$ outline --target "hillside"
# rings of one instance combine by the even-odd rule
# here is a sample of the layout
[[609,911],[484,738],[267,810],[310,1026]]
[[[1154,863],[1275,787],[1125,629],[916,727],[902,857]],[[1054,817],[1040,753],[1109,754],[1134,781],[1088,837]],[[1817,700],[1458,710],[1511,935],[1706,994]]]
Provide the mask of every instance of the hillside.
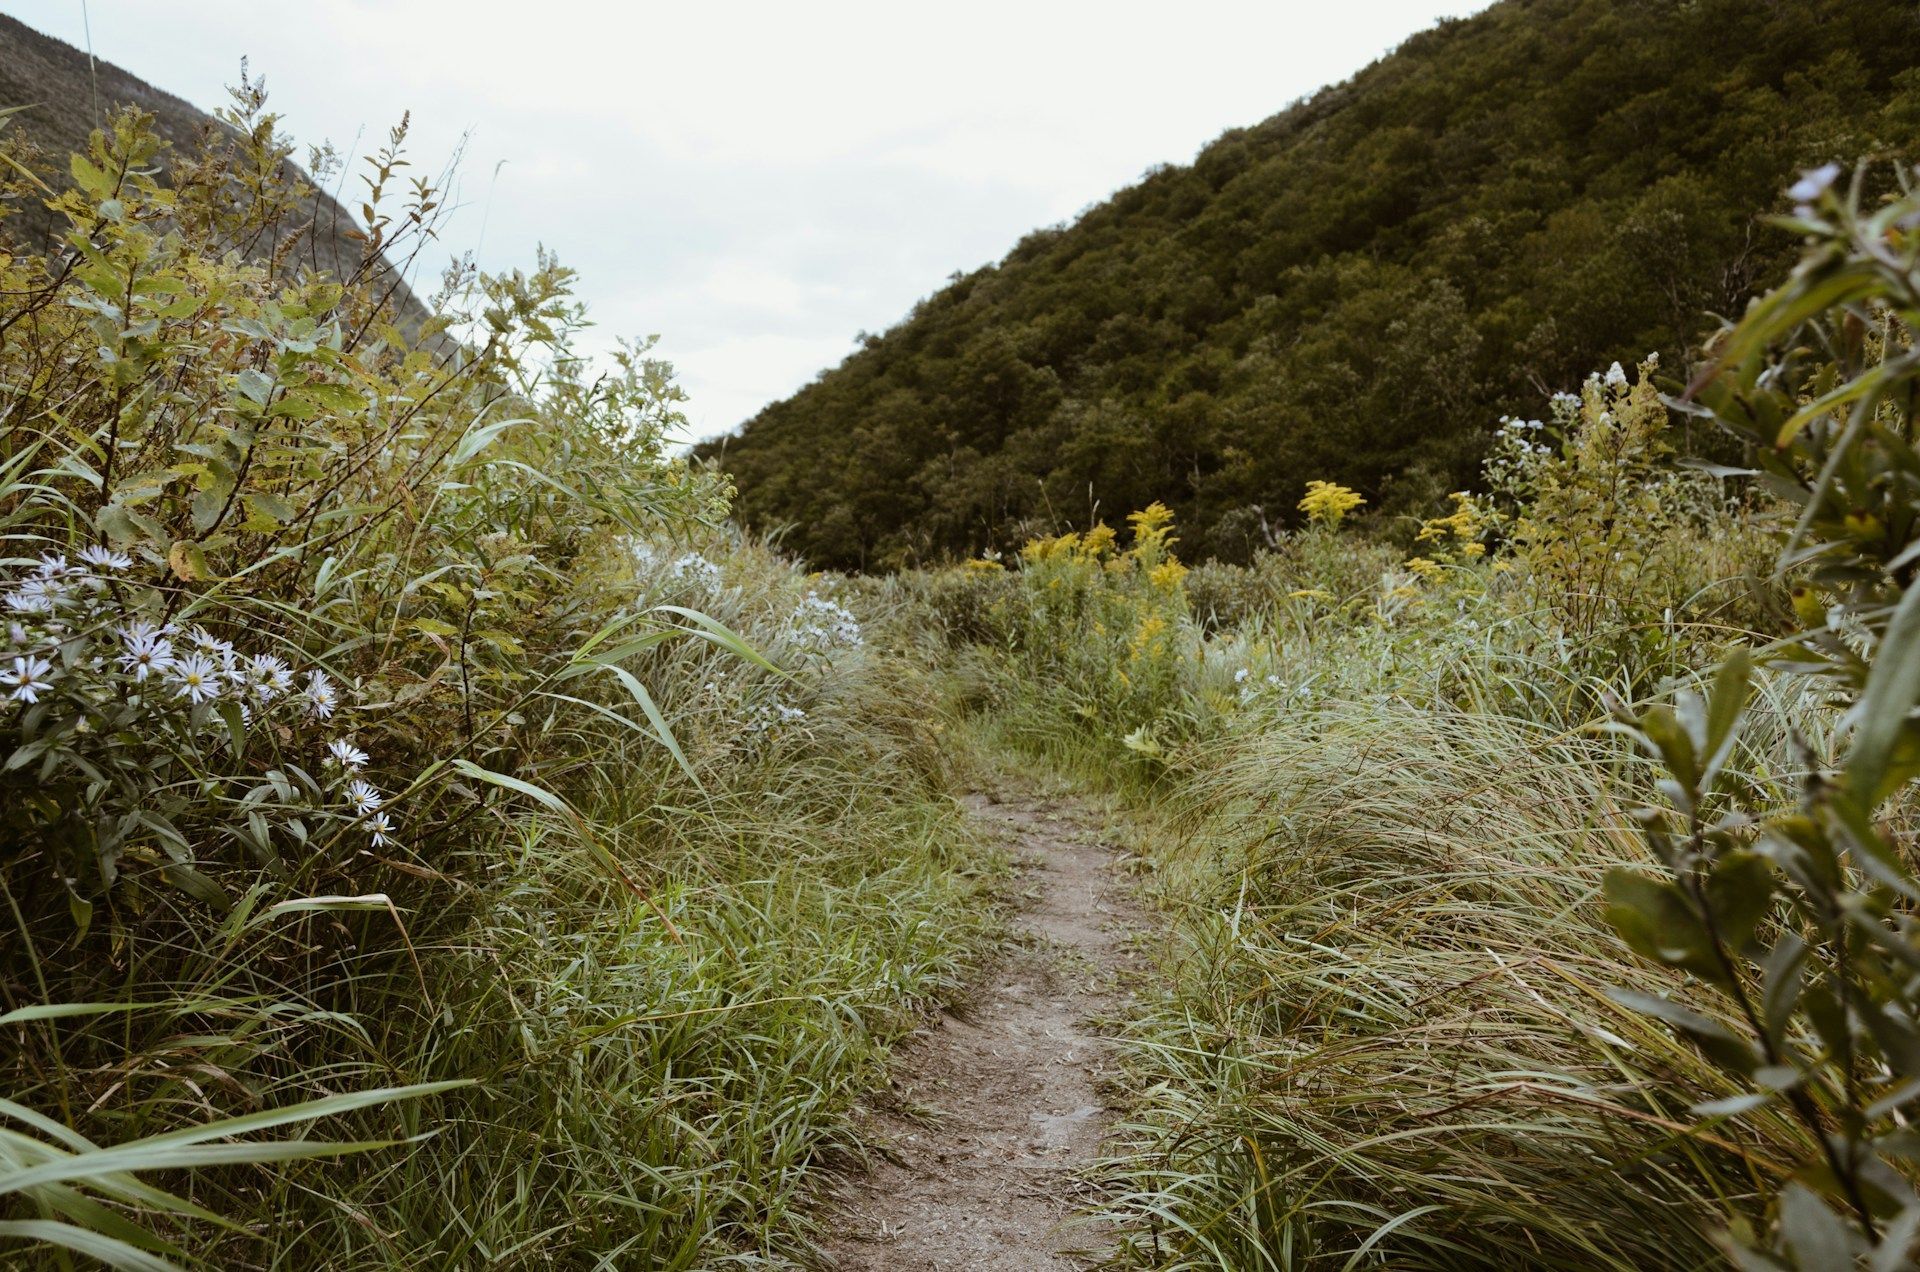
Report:
[[[41,175],[50,181],[65,182],[65,155],[85,152],[90,132],[121,107],[133,106],[152,115],[154,132],[179,153],[191,153],[204,129],[226,127],[185,100],[158,89],[110,62],[95,59],[90,69],[88,54],[0,13],[0,109],[25,106],[8,126],[8,133],[20,133],[48,161]],[[361,267],[363,248],[354,217],[322,189],[301,197],[292,220],[296,228],[286,242],[259,245],[259,252],[279,248],[281,259],[344,279]],[[57,221],[43,206],[22,206],[8,222],[8,235],[29,249],[45,251]],[[428,311],[403,283],[390,300],[407,325],[417,327]]]
[[1672,368],[1713,313],[1737,313],[1749,295],[1783,275],[1794,243],[1760,222],[1798,166],[1892,147],[1909,155],[1920,136],[1920,18],[1899,0],[1506,0],[1476,18],[1440,24],[1341,85],[1208,145],[1190,166],[1161,168],[1066,226],[1031,233],[1002,262],[959,278],[807,387],[704,449],[738,481],[737,516],[753,527],[791,526],[786,542],[823,566],[890,566],[1014,545],[1029,531],[1075,525],[1162,499],[1180,514],[1190,554],[1241,558],[1292,517],[1305,480],[1329,477],[1362,490],[1376,510],[1403,511],[1468,482],[1501,414],[1540,415],[1545,397],[1607,363],[1660,351]]

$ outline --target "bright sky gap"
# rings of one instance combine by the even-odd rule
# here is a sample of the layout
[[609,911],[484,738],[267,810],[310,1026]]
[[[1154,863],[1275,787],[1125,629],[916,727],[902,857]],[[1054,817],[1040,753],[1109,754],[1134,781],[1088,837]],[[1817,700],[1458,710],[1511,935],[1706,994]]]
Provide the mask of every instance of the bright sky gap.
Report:
[[985,2],[963,6],[552,3],[536,25],[523,4],[318,0],[285,13],[239,0],[69,0],[0,0],[0,10],[83,49],[93,53],[206,110],[222,104],[244,56],[265,77],[292,136],[361,156],[410,108],[416,165],[433,171],[467,138],[453,216],[426,284],[450,255],[472,251],[486,270],[530,265],[541,242],[576,269],[597,326],[590,347],[654,332],[681,375],[694,438],[725,432],[847,355],[859,332],[885,330],[953,273],[996,261],[1030,230],[1070,218],[1161,162],[1185,162],[1225,129],[1256,123],[1323,85],[1341,80],[1435,20],[1479,10],[1479,0],[1363,0],[1338,6],[1198,0],[1183,7]]

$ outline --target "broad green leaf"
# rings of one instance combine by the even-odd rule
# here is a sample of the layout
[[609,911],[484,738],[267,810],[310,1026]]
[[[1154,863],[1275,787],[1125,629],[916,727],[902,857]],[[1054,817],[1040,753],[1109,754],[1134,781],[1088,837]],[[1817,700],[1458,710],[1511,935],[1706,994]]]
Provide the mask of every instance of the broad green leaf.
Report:
[[53,1220],[0,1220],[0,1240],[9,1238],[39,1245],[51,1245],[101,1261],[110,1267],[130,1272],[184,1272],[181,1266],[117,1238],[71,1224]]

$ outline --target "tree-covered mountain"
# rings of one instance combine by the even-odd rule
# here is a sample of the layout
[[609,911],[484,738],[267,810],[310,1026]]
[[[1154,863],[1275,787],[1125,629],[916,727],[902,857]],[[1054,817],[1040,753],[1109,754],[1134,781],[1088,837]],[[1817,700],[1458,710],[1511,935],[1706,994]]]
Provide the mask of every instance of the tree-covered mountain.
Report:
[[1920,10],[1908,0],[1505,0],[1475,18],[1441,23],[1344,83],[1207,146],[1190,166],[1160,168],[1066,226],[1031,233],[1000,263],[958,278],[813,383],[704,449],[738,480],[738,515],[757,527],[791,526],[787,542],[823,565],[885,566],[1009,545],[1040,525],[1078,524],[1164,499],[1182,515],[1188,552],[1241,556],[1289,519],[1306,480],[1326,477],[1361,489],[1377,507],[1408,507],[1468,481],[1502,413],[1539,413],[1542,398],[1608,363],[1660,351],[1672,367],[1714,314],[1737,313],[1755,289],[1782,276],[1795,244],[1750,211],[1776,206],[1796,167],[1889,149],[1912,156],[1920,135]]
[[[41,178],[57,185],[67,182],[67,156],[87,152],[90,132],[105,125],[120,108],[132,106],[152,116],[154,132],[180,154],[193,153],[203,132],[230,130],[228,125],[173,94],[160,90],[122,69],[0,13],[0,110],[17,110],[8,121],[8,131],[32,146]],[[362,225],[323,189],[309,187],[258,241],[235,244],[251,257],[272,258],[280,268],[309,268],[343,280],[367,272],[377,257],[370,255]],[[40,203],[27,203],[7,219],[8,242],[36,253],[62,249],[54,238],[63,222]],[[406,327],[417,327],[429,313],[398,273],[392,273],[387,300]],[[208,170],[199,176],[231,186],[231,197],[245,199],[250,180],[244,173],[216,174]],[[346,177],[358,189],[359,177]]]

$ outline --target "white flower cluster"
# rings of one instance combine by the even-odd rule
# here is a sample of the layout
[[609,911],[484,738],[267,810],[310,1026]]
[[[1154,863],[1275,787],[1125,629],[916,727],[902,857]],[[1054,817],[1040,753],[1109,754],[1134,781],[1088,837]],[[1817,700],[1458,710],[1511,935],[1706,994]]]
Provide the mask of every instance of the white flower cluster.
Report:
[[[159,608],[147,590],[124,579],[133,562],[126,554],[95,545],[79,552],[75,560],[49,552],[28,574],[0,587],[0,605],[9,614],[0,664],[0,723],[18,712],[22,727],[42,736],[83,737],[97,731],[95,718],[108,710],[119,713],[112,728],[159,742],[169,738],[197,749],[233,744],[221,707],[236,707],[241,724],[331,720],[342,707],[342,693],[323,669],[300,672],[283,657],[270,653],[245,654],[203,626],[157,621],[143,615]],[[356,775],[369,758],[351,741],[335,740],[327,749],[346,786],[339,798],[377,846],[388,842],[393,828],[377,790]]]
[[[1551,448],[1547,442],[1533,440],[1532,436],[1544,430],[1546,426],[1542,420],[1502,416],[1495,434],[1496,443],[1520,454],[1536,453],[1545,455]],[[1574,405],[1578,406],[1578,399],[1574,399]]]
[[1250,668],[1240,667],[1234,674],[1238,700],[1243,705],[1250,704],[1258,699],[1289,696],[1305,701],[1310,700],[1312,694],[1304,683],[1294,687],[1290,694],[1288,687],[1279,675],[1270,673],[1256,681]]
[[776,699],[750,704],[745,714],[744,723],[747,733],[756,735],[774,733],[804,723],[808,716],[804,710],[781,702]]
[[642,573],[652,574],[669,583],[684,584],[696,589],[716,589],[724,583],[724,572],[721,566],[696,552],[670,554],[641,539],[630,539],[629,549]]
[[810,591],[799,603],[788,619],[788,634],[792,641],[808,651],[823,653],[838,647],[858,648],[864,643],[862,629],[854,615],[844,606]]

